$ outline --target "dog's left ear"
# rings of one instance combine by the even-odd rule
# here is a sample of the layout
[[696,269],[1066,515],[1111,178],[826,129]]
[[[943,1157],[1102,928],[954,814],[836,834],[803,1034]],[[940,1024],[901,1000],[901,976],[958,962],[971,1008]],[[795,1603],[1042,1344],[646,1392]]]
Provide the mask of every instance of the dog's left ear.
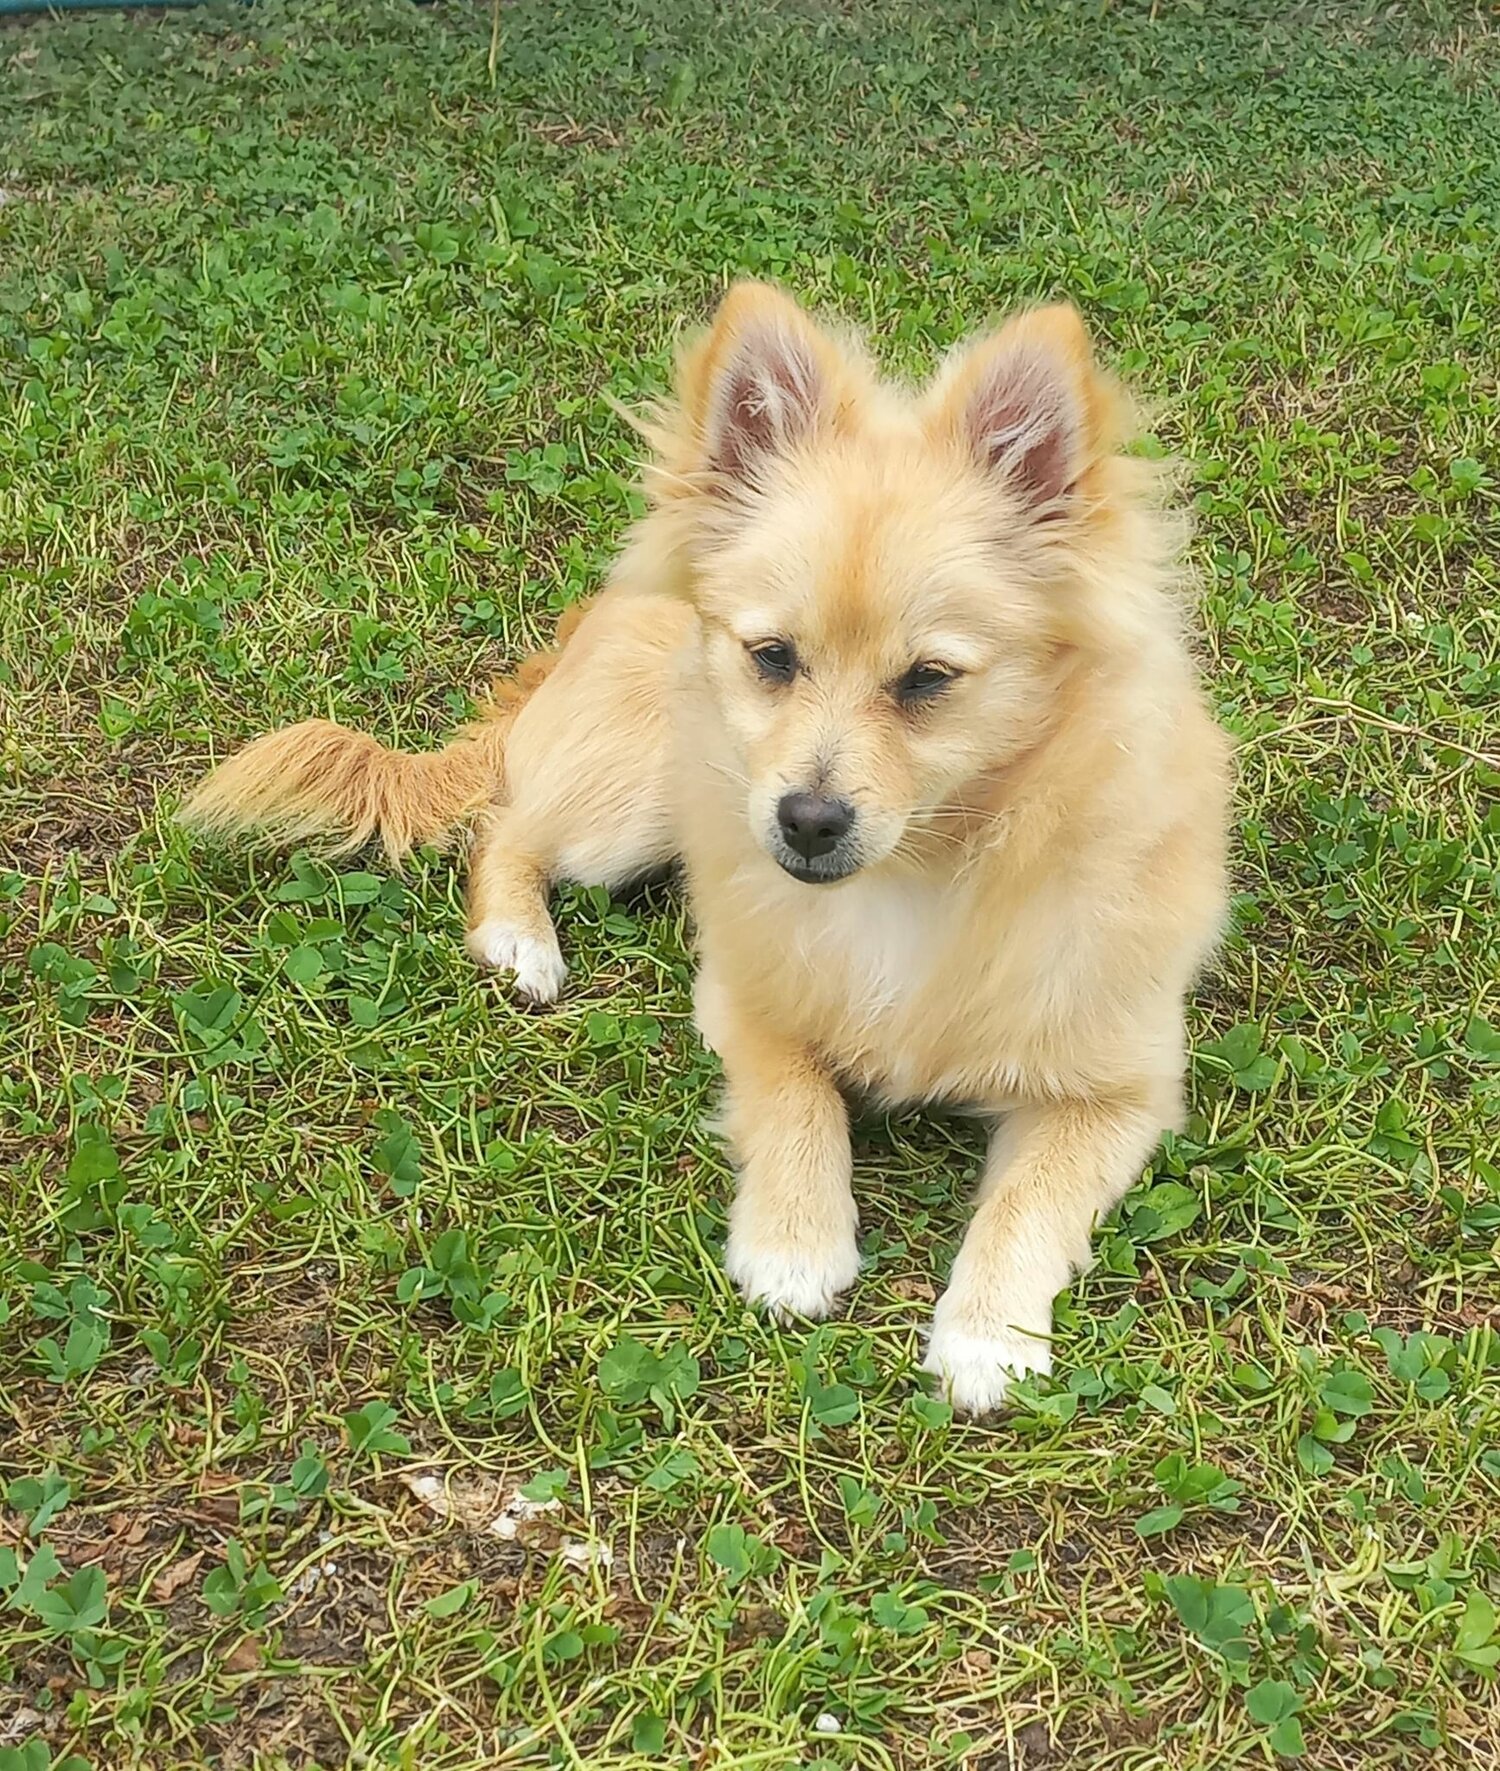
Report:
[[923,405],[931,432],[947,436],[996,476],[1038,521],[1063,516],[1108,447],[1107,390],[1094,364],[1091,342],[1081,315],[1071,304],[1060,304],[1018,315],[994,333],[956,351],[939,374]]

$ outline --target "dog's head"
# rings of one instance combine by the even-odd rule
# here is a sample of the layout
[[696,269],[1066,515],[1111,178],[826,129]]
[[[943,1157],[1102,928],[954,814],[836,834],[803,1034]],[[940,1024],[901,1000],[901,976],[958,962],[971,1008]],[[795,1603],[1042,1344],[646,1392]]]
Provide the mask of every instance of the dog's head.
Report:
[[1076,604],[1080,565],[1111,505],[1108,467],[1115,457],[1114,404],[1077,311],[1064,305],[1028,313],[952,355],[926,391],[910,396],[881,383],[858,348],[822,330],[789,298],[762,284],[732,288],[708,333],[680,363],[678,405],[654,482],[658,500],[673,506],[703,627],[708,694],[726,739],[728,766],[743,780],[753,836],[787,873],[810,883],[833,882],[936,839],[939,816],[1019,760],[1045,730],[1066,659],[1087,624]]

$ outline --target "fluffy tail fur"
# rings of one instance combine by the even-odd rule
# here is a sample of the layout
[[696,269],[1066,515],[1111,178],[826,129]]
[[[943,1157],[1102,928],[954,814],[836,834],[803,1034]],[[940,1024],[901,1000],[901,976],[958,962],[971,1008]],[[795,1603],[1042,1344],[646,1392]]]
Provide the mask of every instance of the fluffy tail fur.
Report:
[[256,831],[281,844],[315,840],[333,853],[357,849],[377,835],[390,859],[397,860],[417,844],[442,841],[463,819],[495,798],[502,778],[505,719],[477,723],[440,751],[415,755],[391,750],[372,737],[325,720],[310,720],[261,736],[212,773],[190,796],[178,813],[180,823],[212,837]]
[[417,754],[394,751],[372,737],[323,719],[305,721],[259,737],[217,769],[192,793],[177,813],[180,822],[197,832],[217,837],[255,832],[283,845],[313,840],[331,854],[358,849],[377,836],[390,860],[398,860],[416,845],[442,842],[462,821],[502,795],[505,737],[518,709],[554,667],[562,646],[583,612],[576,606],[559,623],[555,648],[528,659],[513,677],[497,682],[480,717],[440,751]]

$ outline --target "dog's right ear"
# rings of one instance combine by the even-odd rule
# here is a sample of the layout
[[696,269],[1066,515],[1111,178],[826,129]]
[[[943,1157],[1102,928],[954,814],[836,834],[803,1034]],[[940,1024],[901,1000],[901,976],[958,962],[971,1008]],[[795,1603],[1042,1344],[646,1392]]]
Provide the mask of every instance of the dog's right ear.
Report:
[[684,356],[679,366],[679,394],[694,434],[695,467],[717,491],[733,493],[753,487],[771,461],[794,450],[836,419],[841,403],[842,358],[839,350],[790,297],[764,282],[744,281],[733,284],[718,308],[710,331]]

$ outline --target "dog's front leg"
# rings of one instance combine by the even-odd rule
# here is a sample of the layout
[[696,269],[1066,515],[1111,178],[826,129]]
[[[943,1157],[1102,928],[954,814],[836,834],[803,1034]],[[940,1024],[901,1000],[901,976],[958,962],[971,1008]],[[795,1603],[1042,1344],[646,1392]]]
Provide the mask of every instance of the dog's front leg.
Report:
[[938,1303],[926,1364],[957,1408],[977,1415],[1000,1405],[1010,1381],[1029,1372],[1049,1372],[1053,1299],[1089,1261],[1092,1227],[1133,1182],[1174,1111],[1164,1093],[1144,1088],[1140,1093],[1103,1100],[1035,1104],[1019,1108],[994,1135],[974,1215],[955,1263],[948,1289]]
[[712,1039],[724,1063],[728,1088],[724,1125],[740,1169],[726,1248],[726,1269],[749,1300],[766,1304],[776,1316],[825,1317],[858,1274],[857,1217],[851,1186],[852,1159],[847,1111],[838,1087],[812,1054],[773,1028],[720,1007]]

